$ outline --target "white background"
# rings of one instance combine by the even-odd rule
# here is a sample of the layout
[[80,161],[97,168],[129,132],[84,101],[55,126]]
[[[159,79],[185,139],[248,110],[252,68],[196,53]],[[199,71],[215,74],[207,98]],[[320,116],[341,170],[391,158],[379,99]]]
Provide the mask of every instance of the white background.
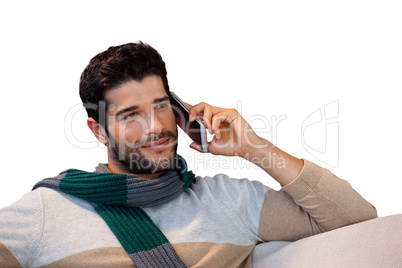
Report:
[[[0,5],[1,42],[0,46],[1,104],[1,145],[0,208],[17,200],[40,179],[55,175],[68,168],[77,168],[92,171],[97,162],[106,162],[106,150],[98,144],[87,127],[85,114],[80,105],[78,83],[80,74],[92,57],[110,46],[141,40],[155,47],[162,55],[167,65],[170,88],[190,104],[204,101],[218,106],[238,108],[245,119],[249,120],[258,133],[292,155],[308,159],[329,169],[352,184],[366,199],[377,207],[380,216],[402,213],[401,177],[400,173],[402,144],[401,109],[399,93],[402,87],[402,9],[400,1],[200,1],[97,1],[4,1]],[[278,184],[257,168],[235,158],[229,160],[200,154],[188,149],[188,141],[182,134],[179,151],[189,162],[189,166],[199,175],[212,175],[221,172],[240,178],[244,177],[262,181],[276,189]]]

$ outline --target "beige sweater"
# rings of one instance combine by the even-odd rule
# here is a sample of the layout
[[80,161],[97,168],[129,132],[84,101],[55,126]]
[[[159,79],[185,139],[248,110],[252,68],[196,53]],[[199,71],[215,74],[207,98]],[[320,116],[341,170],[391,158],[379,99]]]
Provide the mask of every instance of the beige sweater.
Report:
[[[375,208],[365,200],[346,182],[338,178],[327,170],[305,160],[303,169],[296,180],[279,191],[275,191],[258,182],[245,179],[233,179],[221,174],[212,177],[197,177],[194,184],[185,192],[175,199],[166,204],[153,208],[145,208],[146,212],[164,233],[185,263],[191,267],[251,267],[251,254],[256,244],[266,241],[279,240],[291,241],[373,218],[377,216]],[[40,188],[25,195],[22,199],[10,206],[0,210],[0,267],[56,267],[60,266],[69,267],[135,267],[124,250],[106,224],[87,202],[81,199],[45,188]]]

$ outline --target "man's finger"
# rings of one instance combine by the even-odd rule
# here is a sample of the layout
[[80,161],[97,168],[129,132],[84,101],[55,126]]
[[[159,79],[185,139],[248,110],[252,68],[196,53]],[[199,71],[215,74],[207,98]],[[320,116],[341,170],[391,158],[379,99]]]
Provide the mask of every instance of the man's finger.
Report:
[[190,121],[194,121],[196,118],[196,116],[202,112],[206,106],[209,106],[209,104],[202,102],[193,106],[189,109],[189,115]]
[[186,102],[184,102],[189,108],[193,107],[194,106]]
[[201,148],[196,142],[192,142],[190,145],[190,149],[191,148],[201,153],[205,153]]
[[213,133],[217,135],[217,139],[219,139],[221,136],[220,132],[221,134],[220,128],[221,124],[225,122],[226,123],[231,124],[234,120],[237,113],[234,109],[228,109],[213,116],[211,125],[211,129]]
[[[196,116],[202,113],[208,112],[210,114],[215,114],[225,110],[225,109],[219,107],[213,106],[210,105],[204,102],[202,102],[198,104],[191,107],[189,111],[190,117],[191,115],[194,119],[195,121]],[[207,117],[212,117],[210,116],[209,116]]]

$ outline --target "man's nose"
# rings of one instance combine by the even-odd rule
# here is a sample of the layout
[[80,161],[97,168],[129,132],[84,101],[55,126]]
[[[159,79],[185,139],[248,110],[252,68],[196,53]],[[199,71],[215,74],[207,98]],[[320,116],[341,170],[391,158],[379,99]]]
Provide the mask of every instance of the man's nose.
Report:
[[160,119],[157,115],[156,113],[152,112],[148,118],[147,120],[147,124],[144,130],[144,134],[148,136],[152,134],[160,134],[162,131],[163,127],[162,123]]

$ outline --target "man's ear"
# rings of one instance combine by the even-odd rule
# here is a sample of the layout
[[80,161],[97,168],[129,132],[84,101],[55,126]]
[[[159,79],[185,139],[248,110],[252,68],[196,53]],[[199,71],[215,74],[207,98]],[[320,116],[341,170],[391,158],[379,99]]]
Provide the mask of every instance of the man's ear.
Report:
[[107,146],[108,144],[108,137],[105,130],[103,126],[98,123],[94,118],[91,117],[87,119],[87,125],[89,128],[93,133],[98,140],[102,143]]

